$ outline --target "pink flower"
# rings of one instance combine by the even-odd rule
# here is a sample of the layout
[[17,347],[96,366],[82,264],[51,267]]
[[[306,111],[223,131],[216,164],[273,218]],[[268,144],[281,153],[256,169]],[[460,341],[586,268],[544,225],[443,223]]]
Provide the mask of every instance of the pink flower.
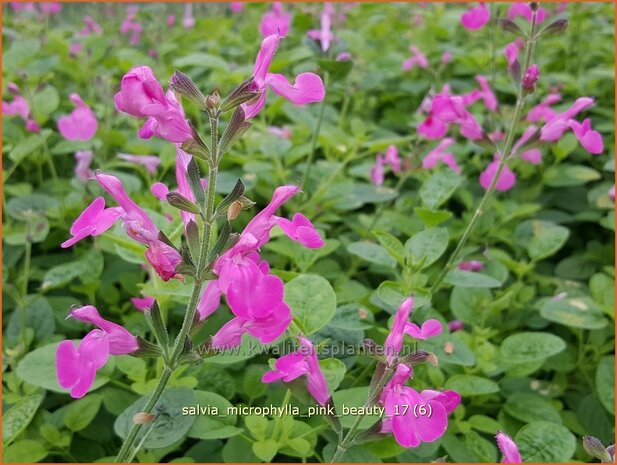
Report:
[[123,77],[120,90],[115,96],[115,105],[118,110],[137,117],[147,117],[148,119],[139,132],[140,137],[146,139],[156,135],[171,142],[180,143],[192,138],[192,132],[186,119],[181,105],[170,90],[166,95],[150,68],[146,66],[139,66],[131,70]]
[[437,118],[430,114],[429,114],[425,120],[417,127],[417,131],[425,137],[430,140],[434,140],[443,138],[447,132],[448,126]]
[[38,4],[40,12],[47,15],[52,15],[56,14],[60,12],[62,8],[62,6],[60,2],[42,2]]
[[522,463],[522,459],[519,452],[518,448],[514,441],[506,434],[500,431],[496,435],[497,444],[503,456],[501,463]]
[[418,340],[425,340],[431,337],[435,337],[443,332],[443,328],[441,322],[435,319],[429,319],[423,323],[419,326],[413,323],[408,322],[405,326],[405,333]]
[[156,300],[152,297],[146,296],[142,297],[135,297],[130,299],[133,304],[137,310],[142,311],[146,310],[151,308],[155,301]]
[[301,214],[296,214],[291,221],[274,215],[277,209],[300,190],[295,186],[282,186],[275,190],[270,204],[254,217],[245,228],[236,244],[219,257],[214,264],[213,271],[219,278],[209,282],[198,303],[198,312],[202,321],[219,307],[221,295],[226,294],[227,303],[235,317],[221,328],[212,338],[212,347],[232,347],[240,344],[243,334],[247,333],[257,338],[263,343],[270,343],[284,333],[292,319],[291,312],[288,306],[283,300],[283,282],[279,277],[269,274],[269,264],[260,259],[258,251],[269,239],[270,230],[277,224],[289,238],[309,248],[318,248],[325,244],[310,221]]
[[[509,169],[507,165],[504,165],[503,169],[496,184],[495,188],[499,191],[507,191],[514,187],[516,180],[516,175]],[[499,163],[497,156],[494,159],[481,174],[479,179],[482,187],[487,191],[496,174]]]
[[568,123],[574,134],[585,150],[592,154],[596,155],[602,153],[604,149],[603,139],[599,132],[591,129],[591,120],[588,118],[581,123],[571,120]]
[[299,336],[300,346],[299,350],[283,356],[276,360],[275,365],[275,369],[265,373],[262,378],[262,382],[267,383],[271,383],[280,380],[286,383],[294,380],[301,376],[305,375],[307,379],[307,389],[316,401],[322,405],[326,405],[331,397],[325,378],[319,364],[316,352],[314,347],[310,340],[302,336]]
[[570,120],[580,112],[592,105],[595,101],[591,98],[587,97],[581,97],[575,101],[575,102],[569,109],[564,112],[555,114],[551,119],[549,119],[541,129],[540,135],[540,139],[547,142],[554,142],[560,139],[563,135],[570,127]]
[[452,59],[452,52],[448,51],[447,51],[443,53],[441,57],[441,62],[444,64],[448,64]]
[[425,69],[429,67],[429,63],[425,55],[420,51],[418,47],[412,45],[409,49],[413,56],[405,60],[402,65],[402,69],[405,71],[409,71],[415,67],[416,65],[421,68]]
[[237,13],[241,12],[244,8],[244,3],[242,2],[230,2],[230,8],[232,12]]
[[90,108],[83,101],[77,93],[71,93],[70,99],[76,107],[71,114],[60,117],[58,121],[58,128],[62,136],[69,141],[87,141],[93,138],[96,133],[98,127],[98,123],[95,115]]
[[[508,9],[507,14],[508,19],[514,19],[519,16],[525,18],[528,22],[532,22],[533,11],[527,2],[513,2]],[[542,8],[538,8],[536,15],[536,22],[539,23],[543,22],[547,15],[546,10]]]
[[166,201],[166,197],[169,192],[169,189],[164,183],[160,182],[156,182],[151,186],[150,190],[152,194],[160,200],[162,201]]
[[464,327],[464,323],[460,320],[453,320],[448,323],[448,329],[451,333],[454,332],[462,330]]
[[382,393],[382,402],[385,408],[385,418],[382,425],[381,433],[392,432],[396,441],[404,447],[417,447],[423,442],[432,442],[441,437],[446,431],[448,422],[447,417],[460,403],[460,395],[454,391],[447,391],[441,392],[430,390],[419,392],[404,385],[411,374],[411,368],[399,363],[395,374]]
[[461,168],[458,164],[453,154],[445,151],[445,149],[456,142],[451,138],[444,138],[437,147],[432,150],[426,155],[422,161],[422,167],[425,169],[430,169],[436,166],[438,162],[442,162],[459,175],[461,172]]
[[190,2],[184,5],[183,26],[186,29],[190,29],[194,27],[196,22],[192,12],[193,10],[193,6]]
[[292,132],[286,125],[285,127],[269,126],[266,130],[271,134],[283,139],[288,139],[288,140],[292,138]]
[[102,318],[94,306],[84,306],[71,311],[69,316],[88,323],[96,325],[99,329],[92,330],[84,338],[76,349],[72,341],[68,340],[62,341],[58,346],[56,352],[56,366],[58,382],[61,387],[72,390],[69,392],[73,398],[80,398],[84,396],[94,381],[96,373],[107,361],[110,354],[115,355],[129,354],[136,351],[139,347],[136,338],[131,333],[121,326]]
[[33,2],[22,2],[18,1],[20,2],[10,2],[10,4],[11,8],[15,11],[35,11],[35,3]]
[[474,8],[469,9],[462,15],[460,19],[461,23],[466,29],[471,30],[477,30],[483,27],[490,19],[490,11],[484,3],[480,3],[480,5]]
[[481,94],[480,94],[486,108],[491,111],[497,111],[498,104],[497,99],[494,93],[490,87],[487,78],[481,75],[477,75],[476,79],[479,84],[481,90]]
[[388,363],[391,364],[398,355],[402,348],[404,341],[404,335],[413,307],[413,298],[409,297],[403,301],[396,312],[393,325],[384,343],[384,349]]
[[382,154],[376,154],[376,164],[371,168],[370,173],[371,181],[374,185],[379,186],[383,185],[385,179],[384,168],[384,160]]
[[538,149],[531,149],[520,154],[520,158],[523,160],[528,162],[534,165],[537,165],[541,163],[542,159],[542,152]]
[[313,73],[302,73],[297,76],[294,85],[290,84],[284,76],[280,74],[269,73],[268,70],[281,38],[278,33],[267,37],[263,40],[255,64],[253,75],[252,91],[260,94],[257,101],[253,103],[246,103],[242,105],[246,119],[252,118],[260,112],[265,104],[267,87],[269,87],[277,94],[297,105],[301,105],[322,101],[325,95],[325,90],[321,78]]
[[33,119],[27,119],[26,122],[25,127],[27,131],[32,133],[36,133],[40,132],[40,127],[37,122]]
[[70,44],[69,48],[69,52],[71,56],[75,56],[79,54],[83,49],[83,45],[80,43],[74,42]]
[[464,261],[458,264],[457,268],[461,270],[467,271],[478,272],[483,270],[485,265],[481,262],[476,260],[472,260],[470,261]]
[[93,152],[88,150],[89,151],[77,151],[74,156],[77,162],[75,169],[75,174],[77,178],[83,181],[87,181],[92,176],[92,172],[90,168],[91,163],[94,155]]
[[561,95],[557,93],[551,93],[540,103],[534,107],[528,112],[527,117],[527,121],[531,122],[546,121],[550,120],[557,113],[549,107],[561,100]]
[[335,57],[335,61],[349,61],[352,59],[352,55],[348,52],[341,52]]
[[167,26],[170,28],[174,26],[176,21],[176,16],[173,14],[167,16],[166,21]]
[[462,135],[467,139],[474,140],[483,138],[483,131],[475,119],[465,108],[465,100],[462,96],[449,95],[443,92],[440,94],[436,94],[432,100],[430,113],[422,124],[418,126],[418,132],[422,134],[429,139],[437,139],[443,137],[447,131],[449,124],[458,124]]
[[8,102],[2,101],[2,112],[4,115],[11,116],[18,115],[25,121],[28,119],[30,112],[29,106],[26,100],[20,95],[16,95],[10,103]]
[[320,23],[321,27],[320,30],[309,30],[307,34],[309,38],[319,41],[323,52],[327,52],[330,47],[332,41],[335,39],[331,29],[332,23],[333,8],[331,3],[325,1],[323,10],[320,16]]
[[539,78],[539,70],[537,64],[534,64],[529,67],[524,76],[521,83],[523,88],[529,92],[534,91],[536,83]]
[[[188,153],[184,152],[180,147],[176,147],[176,177],[178,188],[178,192],[190,201],[195,202],[196,200],[188,181],[187,172],[191,157]],[[195,221],[195,215],[192,213],[181,211],[181,217],[185,227],[191,220]]]
[[61,248],[67,248],[86,237],[99,235],[111,228],[116,221],[123,213],[121,207],[105,208],[105,201],[103,197],[96,197],[93,201],[79,216],[70,228],[71,238],[61,244]]
[[284,12],[282,2],[273,2],[271,10],[263,15],[259,28],[262,37],[266,38],[277,34],[284,38],[289,32],[291,20],[291,14]]
[[384,159],[384,163],[390,166],[394,173],[399,173],[401,170],[401,160],[397,149],[395,145],[389,145],[387,149],[386,148],[386,153]]
[[119,158],[132,163],[144,166],[149,174],[154,174],[161,162],[160,158],[158,156],[144,155],[135,155],[123,153],[118,153],[117,155]]
[[85,24],[83,29],[77,34],[81,36],[86,37],[92,34],[97,34],[102,33],[103,29],[91,16],[85,15],[83,19]]
[[608,194],[608,195],[611,199],[611,200],[615,201],[615,186],[613,183],[613,186],[609,189]]

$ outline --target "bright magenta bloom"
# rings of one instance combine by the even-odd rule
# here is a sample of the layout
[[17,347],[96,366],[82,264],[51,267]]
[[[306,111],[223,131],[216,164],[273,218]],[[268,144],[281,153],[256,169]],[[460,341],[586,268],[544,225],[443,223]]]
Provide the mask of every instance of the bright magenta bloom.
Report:
[[151,308],[155,301],[156,300],[152,297],[146,296],[142,297],[135,297],[130,299],[133,304],[137,310],[142,311],[146,310]]
[[[499,191],[507,191],[514,187],[516,180],[516,174],[510,170],[507,165],[505,165],[497,181],[495,188]],[[487,191],[496,174],[499,162],[496,156],[494,159],[480,175],[480,185]]]
[[588,118],[581,123],[573,120],[569,120],[569,125],[577,139],[578,139],[580,143],[589,153],[597,155],[603,152],[604,148],[603,140],[599,132],[591,129],[591,120]]
[[480,3],[480,5],[476,7],[467,10],[460,18],[462,26],[469,30],[477,30],[483,27],[490,19],[490,12],[488,8],[484,3]]
[[447,93],[443,92],[440,94],[436,94],[432,99],[430,112],[425,121],[418,126],[418,132],[430,140],[439,139],[446,135],[449,124],[457,124],[460,129],[461,135],[470,140],[477,140],[482,138],[483,134],[482,129],[473,116],[469,113],[465,107],[465,100],[462,96],[450,95]]
[[535,90],[535,85],[539,78],[539,69],[537,64],[532,64],[528,69],[525,74],[522,80],[522,87],[528,91],[532,91]]
[[301,105],[322,101],[325,95],[325,90],[321,78],[313,73],[302,73],[297,76],[294,85],[290,84],[283,75],[268,72],[269,68],[281,38],[280,34],[274,34],[265,38],[262,42],[260,50],[257,56],[253,73],[253,81],[251,90],[260,94],[256,102],[252,103],[244,103],[242,107],[245,113],[245,118],[250,119],[257,115],[265,105],[267,88],[269,87],[277,94],[297,105]]
[[401,350],[404,342],[404,336],[406,327],[413,308],[413,298],[409,297],[402,302],[396,313],[393,325],[384,343],[384,349],[388,363],[392,363]]
[[139,132],[141,138],[147,139],[155,135],[174,143],[181,143],[192,138],[192,132],[186,119],[181,105],[175,98],[172,92],[164,93],[162,87],[148,66],[139,66],[128,72],[122,79],[120,91],[115,96],[115,104],[117,109],[133,116],[149,118]]
[[561,101],[561,95],[557,93],[551,93],[540,103],[532,108],[527,115],[527,121],[531,122],[546,121],[550,120],[554,115],[555,117],[556,112],[550,108],[550,106]]
[[289,32],[291,20],[291,14],[283,11],[283,6],[282,2],[273,2],[271,10],[263,15],[259,28],[262,37],[266,38],[271,35],[278,34],[282,37],[285,37]]
[[570,127],[570,120],[580,112],[592,105],[595,101],[591,98],[587,97],[581,97],[575,101],[575,102],[569,109],[564,112],[555,114],[552,118],[547,121],[545,125],[541,128],[540,139],[549,142],[554,142],[560,139],[563,135]]
[[443,328],[442,323],[435,319],[429,319],[423,323],[419,326],[413,323],[408,322],[405,326],[405,333],[418,340],[425,340],[431,337],[435,337],[443,332]]
[[122,326],[106,320],[101,317],[94,306],[84,306],[71,311],[69,316],[85,322],[93,324],[99,327],[87,334],[76,349],[72,341],[68,340],[62,341],[58,346],[56,353],[56,365],[58,382],[61,387],[71,390],[70,394],[74,398],[80,398],[84,396],[94,381],[96,373],[107,361],[110,354],[115,355],[129,354],[136,351],[139,347],[136,338]]
[[519,452],[518,448],[516,444],[508,435],[500,431],[496,435],[497,444],[503,456],[501,463],[522,463],[522,459]]
[[446,391],[442,392],[430,390],[419,392],[405,385],[411,374],[411,368],[403,364],[399,364],[393,377],[386,386],[381,397],[381,401],[385,408],[386,417],[383,421],[381,433],[392,432],[396,441],[404,447],[417,447],[423,442],[431,442],[441,437],[446,431],[448,422],[447,417],[460,403],[461,399],[459,394],[454,391]]
[[274,370],[265,373],[262,378],[262,382],[267,383],[271,383],[280,380],[284,382],[290,382],[301,376],[306,375],[307,379],[307,388],[309,392],[318,403],[325,405],[331,397],[325,378],[319,364],[316,352],[314,347],[310,340],[302,336],[299,336],[300,344],[300,349],[292,353],[283,356],[276,360]]
[[[513,2],[508,9],[507,14],[508,19],[514,19],[519,16],[525,18],[528,22],[532,22],[533,11],[527,2]],[[545,9],[539,7],[536,14],[536,22],[539,23],[543,22],[547,15],[547,13]]]
[[18,115],[25,121],[28,119],[30,111],[29,106],[26,100],[20,95],[16,95],[11,102],[2,101],[2,112],[4,115],[11,116]]
[[436,147],[427,154],[422,161],[422,167],[425,169],[430,169],[436,166],[441,161],[459,175],[461,172],[461,168],[458,164],[453,154],[449,152],[445,152],[445,149],[456,142],[451,138],[444,138],[437,147]]
[[96,236],[101,234],[113,226],[113,225],[122,214],[123,212],[121,207],[105,208],[105,201],[103,197],[96,197],[93,201],[80,215],[71,226],[70,231],[73,237],[62,243],[60,247],[65,248],[69,247],[88,236]]
[[77,93],[71,93],[70,99],[76,107],[70,115],[59,118],[58,123],[58,128],[62,136],[66,139],[72,141],[88,141],[95,135],[98,127],[98,123],[95,115],[89,107],[83,101]]
[[470,261],[464,261],[458,264],[457,268],[461,270],[468,271],[478,272],[483,270],[485,265],[481,262],[477,260],[472,260]]
[[333,5],[329,2],[324,2],[323,10],[320,16],[320,30],[309,30],[307,34],[309,38],[319,41],[323,52],[327,52],[329,49],[331,44],[334,39],[334,35],[331,29],[334,10]]
[[242,335],[247,332],[264,343],[272,342],[286,330],[292,318],[289,307],[283,300],[283,282],[279,277],[269,274],[269,264],[260,259],[258,251],[269,239],[270,230],[277,224],[289,238],[309,248],[319,248],[325,243],[310,221],[301,214],[296,214],[291,221],[274,215],[277,209],[299,191],[298,186],[283,186],[276,189],[270,204],[254,217],[248,224],[242,233],[238,242],[218,258],[212,270],[219,278],[208,283],[198,305],[200,320],[205,319],[219,307],[221,295],[226,294],[228,304],[235,318],[224,325],[212,339],[212,346],[217,347],[231,347],[240,344]]

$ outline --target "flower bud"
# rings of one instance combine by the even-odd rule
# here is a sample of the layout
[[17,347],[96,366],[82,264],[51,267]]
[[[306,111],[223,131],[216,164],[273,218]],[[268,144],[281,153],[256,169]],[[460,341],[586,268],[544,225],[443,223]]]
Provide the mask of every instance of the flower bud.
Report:
[[558,19],[550,24],[542,30],[540,34],[543,35],[548,34],[546,35],[558,34],[566,30],[568,26],[568,21],[565,19]]
[[499,24],[502,30],[512,33],[518,36],[524,37],[525,33],[517,24],[512,21],[508,19],[501,19],[500,21],[499,19]]
[[191,101],[199,107],[199,108],[204,109],[205,97],[190,78],[189,76],[177,70],[176,69],[171,77],[169,83],[174,92],[178,93]]
[[537,64],[534,64],[529,67],[524,76],[522,80],[521,84],[524,90],[529,93],[534,92],[536,83],[539,78],[539,70]]
[[229,207],[227,211],[227,218],[229,221],[233,220],[237,218],[241,212],[243,208],[242,203],[236,199]]
[[592,436],[583,436],[583,446],[586,452],[593,457],[599,459],[604,463],[608,463],[612,462],[610,455],[600,440]]
[[137,412],[133,417],[133,423],[136,424],[140,424],[138,425],[150,423],[157,417],[155,415],[143,412]]
[[206,106],[209,110],[214,110],[218,109],[221,100],[218,92],[214,91],[212,94],[207,96],[205,100]]

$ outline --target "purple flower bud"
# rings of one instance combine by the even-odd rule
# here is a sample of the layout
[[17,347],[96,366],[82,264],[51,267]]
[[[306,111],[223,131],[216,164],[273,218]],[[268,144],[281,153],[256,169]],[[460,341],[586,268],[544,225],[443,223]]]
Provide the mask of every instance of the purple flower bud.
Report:
[[539,77],[539,70],[537,64],[533,64],[528,68],[522,81],[522,87],[527,91],[532,93],[535,89],[535,85]]

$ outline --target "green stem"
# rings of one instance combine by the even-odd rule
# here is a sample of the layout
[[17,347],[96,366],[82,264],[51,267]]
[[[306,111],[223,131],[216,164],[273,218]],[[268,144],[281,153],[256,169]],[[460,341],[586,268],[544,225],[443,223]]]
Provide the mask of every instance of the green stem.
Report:
[[[319,134],[320,132],[325,110],[325,98],[320,102],[320,107],[317,122],[311,140],[311,146],[301,185],[305,192],[308,193],[308,182],[313,161],[315,156]],[[324,74],[324,80],[325,94],[327,95],[329,76],[327,70]]]
[[[362,415],[358,415],[355,420],[350,429],[343,439],[338,445],[336,451],[331,460],[330,463],[337,463],[352,444],[357,434],[357,430],[367,413],[363,413]],[[364,405],[364,411],[366,411],[368,407],[375,404],[375,402],[380,396],[383,389],[394,369],[394,367],[388,367],[384,372],[374,390],[369,395]]]
[[[210,239],[212,227],[214,220],[214,205],[219,156],[218,151],[218,115],[210,118],[212,137],[212,160],[209,167],[206,194],[205,214],[200,247],[200,255],[197,265],[197,271],[191,295],[180,331],[175,341],[168,364],[164,369],[160,378],[143,411],[146,413],[150,413],[160,398],[164,391],[172,373],[176,369],[178,360],[182,353],[196,314],[199,299],[204,282],[202,276],[207,264],[207,257],[210,246]],[[116,463],[123,463],[133,458],[137,451],[132,451],[132,447],[142,426],[141,424],[134,424],[129,434],[125,440],[116,458]]]
[[[434,282],[430,290],[431,295],[438,290],[441,283],[456,261],[460,252],[467,242],[493,194],[494,190],[508,159],[511,155],[514,138],[518,124],[525,101],[526,94],[521,82],[519,86],[516,104],[504,145],[504,149],[499,158],[497,170],[490,184],[473,215],[455,249],[450,256],[446,264]],[[526,47],[526,52],[522,70],[525,74],[530,65],[532,53],[535,47],[535,40],[536,12],[534,11],[532,19],[530,38],[527,42]]]
[[26,331],[27,321],[27,300],[30,269],[32,243],[31,234],[32,222],[32,218],[29,218],[26,226],[26,237],[25,252],[21,294],[22,294],[22,301],[19,307],[20,327],[20,338],[22,342],[24,350],[26,350],[27,344],[27,335]]

